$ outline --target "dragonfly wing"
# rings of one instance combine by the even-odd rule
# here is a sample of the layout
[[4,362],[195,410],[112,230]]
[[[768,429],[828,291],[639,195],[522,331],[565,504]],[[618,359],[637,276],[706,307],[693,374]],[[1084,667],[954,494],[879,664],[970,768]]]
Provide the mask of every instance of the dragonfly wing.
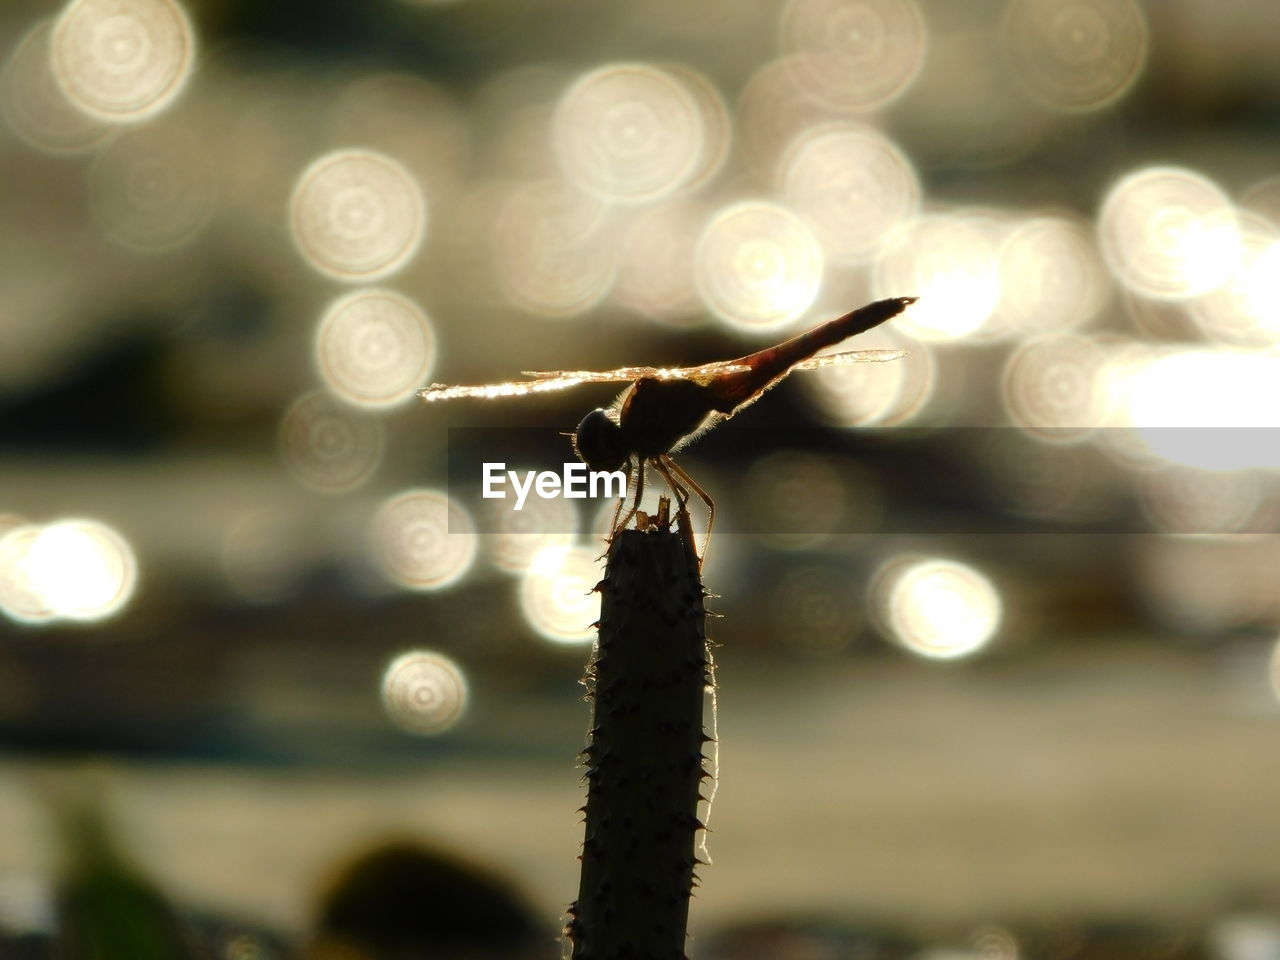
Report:
[[565,374],[537,380],[508,382],[478,385],[453,386],[441,384],[432,384],[416,393],[423,401],[432,402],[463,398],[487,399],[520,396],[538,393],[557,391],[570,388],[594,378]]
[[796,364],[792,369],[798,371],[815,369],[826,366],[862,362],[884,362],[902,358],[907,355],[907,351],[901,350],[873,350],[848,351],[815,356]]
[[524,375],[542,383],[565,378],[576,378],[577,382],[631,382],[644,378],[651,378],[663,380],[685,379],[703,382],[723,373],[744,371],[751,368],[745,365],[728,361],[719,361],[698,366],[678,368],[665,368],[649,366],[624,367],[606,371],[521,371]]

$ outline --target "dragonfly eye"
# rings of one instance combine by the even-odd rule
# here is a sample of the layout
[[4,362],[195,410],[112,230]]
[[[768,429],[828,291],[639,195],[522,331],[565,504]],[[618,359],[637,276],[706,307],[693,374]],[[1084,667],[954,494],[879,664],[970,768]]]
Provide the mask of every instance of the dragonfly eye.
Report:
[[620,428],[606,413],[603,409],[597,408],[586,415],[577,427],[573,436],[573,444],[576,455],[593,471],[612,471],[620,469],[630,456],[624,445]]

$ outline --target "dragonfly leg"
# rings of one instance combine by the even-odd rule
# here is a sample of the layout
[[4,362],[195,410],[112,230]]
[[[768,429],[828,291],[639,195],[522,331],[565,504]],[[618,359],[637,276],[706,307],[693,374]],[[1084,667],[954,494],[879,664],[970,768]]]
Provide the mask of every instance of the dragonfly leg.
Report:
[[707,545],[709,541],[710,525],[707,531],[707,538],[704,542],[703,554],[698,554],[696,542],[692,529],[692,522],[687,507],[690,492],[681,480],[693,487],[709,508],[713,510],[708,497],[667,454],[652,458],[655,467],[660,471],[675,494],[679,504],[677,522],[680,532],[698,559],[700,570]]
[[612,531],[609,538],[611,543],[614,536],[627,525],[637,513],[643,496],[645,473],[645,464],[643,458],[637,458],[637,476],[635,497],[630,509],[619,523],[618,517],[626,501],[625,497],[620,500],[618,507],[615,511]]
[[[699,558],[700,565],[708,547],[715,517],[715,503],[693,478],[668,455],[664,454],[657,459],[667,480],[676,489],[683,491],[684,496],[681,500],[681,511],[687,515],[685,507],[690,490],[699,497],[708,509],[708,520],[704,538],[703,554]],[[678,478],[684,486],[675,482],[673,476]]]

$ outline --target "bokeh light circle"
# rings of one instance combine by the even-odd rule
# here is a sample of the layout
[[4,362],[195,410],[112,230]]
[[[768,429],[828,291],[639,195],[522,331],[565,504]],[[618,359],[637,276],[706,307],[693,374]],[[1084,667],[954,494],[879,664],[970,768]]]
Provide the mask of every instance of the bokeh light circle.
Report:
[[217,201],[216,175],[206,150],[194,137],[175,129],[154,126],[133,130],[111,142],[96,158],[89,176],[94,217],[107,237],[123,247],[143,252],[160,253],[180,248],[194,240],[212,219]]
[[600,598],[594,587],[603,575],[603,564],[598,548],[551,546],[540,551],[526,569],[519,591],[521,609],[527,622],[543,637],[555,643],[575,644],[589,641],[594,635],[594,622],[599,618]]
[[1136,293],[1158,299],[1181,299],[1207,292],[1226,281],[1237,268],[1240,257],[1239,227],[1231,202],[1217,185],[1194,170],[1172,167],[1142,168],[1120,179],[1108,190],[1098,217],[1098,233],[1102,253],[1119,280]]
[[729,325],[751,329],[767,329],[793,322],[808,310],[819,292],[825,262],[821,247],[805,223],[787,208],[763,201],[746,201],[723,209],[706,225],[695,251],[695,277],[704,304]]
[[429,320],[419,307],[406,297],[387,289],[359,290],[330,304],[318,326],[314,343],[316,362],[327,387],[340,398],[360,407],[385,408],[406,402],[429,375],[435,359],[435,340]]
[[495,566],[507,572],[523,573],[545,547],[569,547],[576,539],[581,520],[576,505],[564,497],[547,498],[530,497],[519,512],[511,509],[508,501],[486,500],[481,509],[485,532],[493,531],[483,539],[487,555]]
[[443,493],[426,489],[412,489],[390,498],[379,507],[370,526],[374,553],[384,573],[395,583],[413,590],[439,590],[454,584],[472,568],[478,546],[473,520],[465,509]]
[[923,15],[915,0],[792,0],[785,8],[779,25],[783,49],[797,56],[791,61],[802,73],[804,86],[813,96],[842,109],[868,110],[882,107],[902,94],[917,77],[926,59],[927,33]]
[[1002,32],[1003,48],[1015,76],[1032,96],[1049,107],[1064,111],[1094,111],[1114,103],[1132,87],[1145,67],[1149,41],[1146,20],[1136,1],[1128,0],[1013,0],[1006,9]]
[[1240,219],[1241,256],[1236,268],[1222,285],[1188,302],[1190,315],[1206,336],[1218,342],[1243,347],[1266,347],[1280,345],[1280,228],[1256,213],[1242,213]]
[[385,668],[381,686],[381,699],[388,718],[399,728],[408,733],[425,736],[442,733],[456,725],[466,710],[469,694],[466,678],[460,667],[450,658],[432,651],[416,650],[397,655]]
[[404,167],[384,154],[362,150],[341,150],[317,159],[300,176],[289,203],[293,240],[308,263],[321,272],[344,281],[365,281],[386,277],[401,268],[417,252],[427,229],[427,208],[418,184]]
[[285,467],[296,480],[312,490],[328,493],[348,492],[366,482],[377,469],[384,451],[384,432],[380,423],[373,417],[355,410],[325,393],[315,392],[299,398],[282,417],[279,438],[279,448]]
[[974,567],[950,560],[907,556],[894,559],[882,567],[873,578],[871,592],[872,605],[897,642],[911,652],[930,659],[956,659],[971,655],[986,646],[999,628],[1002,617],[1002,601],[992,582]]
[[537,181],[519,186],[507,197],[493,223],[492,236],[493,259],[504,294],[513,304],[534,313],[550,317],[572,317],[594,306],[609,293],[616,271],[616,253],[613,235],[608,226],[606,205],[599,199],[554,181]]
[[[706,156],[713,148],[702,103],[717,101],[695,94],[678,74],[645,64],[626,63],[604,66],[578,79],[559,101],[554,118],[553,141],[563,171],[570,182],[607,200],[630,203],[649,202],[682,188],[706,165]],[[713,89],[703,81],[702,89]]]
[[103,619],[120,611],[133,594],[137,579],[137,563],[130,545],[117,531],[98,521],[83,519],[67,519],[50,524],[42,529],[30,546],[26,561],[30,581],[55,616],[78,621],[93,621]]
[[23,141],[33,148],[51,153],[68,154],[86,150],[104,139],[113,128],[73,105],[54,76],[50,60],[53,23],[46,20],[36,24],[19,43],[9,59],[0,78],[0,108],[7,123]]
[[934,349],[886,324],[860,335],[857,342],[860,348],[905,351],[906,355],[890,362],[828,365],[805,374],[801,383],[817,412],[826,421],[838,426],[890,425],[908,422],[919,414],[933,397],[937,379],[937,363]]
[[1000,247],[998,259],[1003,290],[999,310],[1001,319],[1018,332],[1054,334],[1087,324],[1101,312],[1111,294],[1111,280],[1089,229],[1075,220],[1058,216],[1039,216],[1026,221],[1013,228]]
[[170,105],[182,90],[194,69],[195,41],[191,25],[182,7],[172,0],[72,0],[57,20],[51,42],[51,62],[56,78],[72,103],[89,115],[105,121],[135,121],[150,117]]
[[874,254],[892,230],[916,215],[920,202],[920,187],[914,168],[905,155],[885,136],[869,128],[838,125],[813,127],[795,140],[783,160],[779,177],[786,201],[812,228],[830,261],[847,265],[864,262]]
[[1105,352],[1089,339],[1072,335],[1034,339],[1019,346],[1007,359],[1002,378],[1002,392],[1005,408],[1013,422],[1043,440],[1054,442],[1071,442],[1082,438],[1104,422],[1105,400],[1102,378],[1107,359]]

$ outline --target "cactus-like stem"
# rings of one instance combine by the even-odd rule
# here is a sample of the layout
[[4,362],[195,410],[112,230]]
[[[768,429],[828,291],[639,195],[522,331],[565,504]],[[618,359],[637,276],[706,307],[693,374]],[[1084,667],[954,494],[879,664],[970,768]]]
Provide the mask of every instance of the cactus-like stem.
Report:
[[711,676],[699,565],[687,539],[673,532],[625,530],[616,533],[608,553],[598,637],[585,681],[592,701],[592,722],[584,755],[588,788],[579,896],[568,912],[565,933],[572,943],[572,960],[684,960],[689,900],[695,879],[697,816],[704,782],[713,775],[704,768],[703,704]]

